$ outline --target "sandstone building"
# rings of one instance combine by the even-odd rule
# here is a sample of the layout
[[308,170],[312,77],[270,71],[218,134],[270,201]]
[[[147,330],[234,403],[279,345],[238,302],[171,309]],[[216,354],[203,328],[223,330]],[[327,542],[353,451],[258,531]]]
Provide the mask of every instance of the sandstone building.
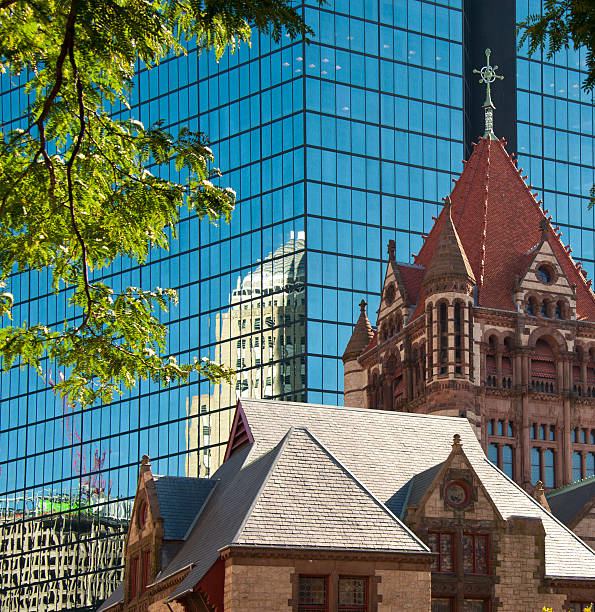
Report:
[[573,260],[570,247],[562,242],[558,228],[551,225],[547,210],[543,211],[515,158],[506,151],[505,141],[486,136],[477,143],[440,215],[412,264],[398,262],[393,241],[388,246],[389,257],[375,329],[370,325],[363,302],[361,313],[343,357],[345,404],[356,407],[467,417],[487,454],[503,471],[529,491],[539,479],[550,489],[595,474],[595,296],[580,264]]
[[467,418],[244,399],[239,402],[223,466],[209,479],[153,476],[147,456],[143,460],[127,543],[125,580],[99,610],[104,611],[297,612],[484,612],[552,609],[556,612],[582,612],[583,605],[595,600],[595,552],[487,459]]

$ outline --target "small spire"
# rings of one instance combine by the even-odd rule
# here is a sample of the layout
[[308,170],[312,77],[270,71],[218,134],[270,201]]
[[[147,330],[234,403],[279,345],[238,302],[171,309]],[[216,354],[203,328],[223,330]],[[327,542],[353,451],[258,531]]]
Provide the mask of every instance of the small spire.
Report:
[[484,138],[497,139],[493,130],[493,112],[495,108],[491,98],[491,84],[497,79],[503,80],[504,76],[495,74],[498,67],[497,65],[492,67],[490,64],[490,59],[491,51],[488,47],[485,51],[486,59],[486,65],[479,70],[474,69],[473,72],[480,75],[479,82],[486,84],[486,97],[483,105],[485,113],[485,129]]
[[458,448],[462,447],[462,444],[461,437],[459,434],[455,434],[453,437],[453,441],[452,448]]
[[367,302],[363,298],[360,304],[360,314],[342,358],[344,363],[349,360],[356,359],[365,347],[369,344],[373,337],[374,333],[366,313]]
[[391,240],[388,241],[388,249],[387,249],[389,257],[389,260],[393,261],[395,260],[396,252],[396,245],[395,241],[391,239]]

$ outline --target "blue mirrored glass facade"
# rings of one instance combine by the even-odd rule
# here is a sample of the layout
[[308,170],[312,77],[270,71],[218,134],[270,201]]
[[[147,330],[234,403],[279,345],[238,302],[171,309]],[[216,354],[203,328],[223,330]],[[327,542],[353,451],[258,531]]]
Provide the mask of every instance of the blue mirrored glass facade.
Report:
[[[461,0],[332,0],[323,6],[303,4],[304,17],[317,34],[310,44],[283,37],[279,45],[263,34],[219,62],[190,48],[184,57],[167,60],[151,71],[139,68],[130,109],[115,109],[115,116],[139,118],[146,126],[162,118],[173,133],[185,126],[208,133],[224,184],[236,189],[239,201],[230,224],[210,225],[184,213],[169,252],[154,251],[144,266],[120,259],[103,277],[111,286],[173,287],[179,291],[179,305],[161,316],[169,329],[168,351],[182,362],[205,354],[238,369],[234,383],[215,388],[201,379],[166,390],[146,381],[112,403],[83,411],[59,402],[49,384],[61,375],[54,364],[47,364],[44,381],[33,372],[15,369],[0,377],[0,541],[1,609],[26,610],[35,601],[49,609],[93,609],[120,580],[122,547],[142,454],[150,455],[154,474],[210,476],[222,459],[237,397],[243,394],[333,404],[342,404],[343,366],[340,359],[359,311],[357,304],[365,297],[373,314],[378,305],[388,239],[396,240],[398,259],[408,261],[417,252],[461,168],[464,155],[465,89],[476,85],[464,71],[464,8]],[[527,58],[524,50],[518,56],[519,157],[546,204],[592,275],[594,222],[584,200],[592,181],[592,105],[580,90],[580,57],[569,54],[556,63]],[[14,320],[61,322],[67,315],[67,292],[52,295],[47,272],[12,276],[11,288],[16,298]],[[16,127],[28,101],[21,83],[0,76],[0,121],[3,131]],[[39,551],[25,550],[14,543],[29,538],[43,542]],[[536,8],[518,0],[518,18]],[[63,559],[67,571],[48,563],[51,558]]]

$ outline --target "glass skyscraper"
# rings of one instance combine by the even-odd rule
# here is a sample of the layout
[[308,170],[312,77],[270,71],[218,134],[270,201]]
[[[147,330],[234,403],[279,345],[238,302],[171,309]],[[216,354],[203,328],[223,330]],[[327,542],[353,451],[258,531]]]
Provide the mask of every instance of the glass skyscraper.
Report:
[[[209,475],[221,460],[235,400],[243,394],[335,404],[342,403],[343,366],[341,360],[363,297],[372,313],[378,306],[387,240],[395,239],[398,259],[406,261],[417,252],[468,152],[471,141],[482,134],[473,117],[485,94],[471,70],[482,66],[484,42],[481,32],[491,26],[492,63],[505,62],[505,82],[495,85],[496,133],[517,148],[520,162],[591,278],[593,274],[593,217],[585,199],[593,180],[593,100],[580,89],[584,56],[563,52],[551,62],[515,49],[514,22],[540,10],[540,2],[522,0],[491,20],[489,0],[332,0],[320,8],[316,3],[302,5],[306,22],[317,32],[311,45],[284,37],[279,45],[260,34],[234,55],[225,54],[219,63],[195,49],[150,71],[139,69],[130,109],[116,110],[116,116],[139,118],[146,126],[162,118],[173,132],[184,126],[207,133],[223,175],[220,183],[235,188],[239,200],[230,224],[213,225],[184,214],[169,252],[154,251],[145,266],[119,261],[103,277],[114,286],[173,287],[179,291],[180,304],[162,317],[169,327],[169,352],[183,362],[198,354],[229,361],[239,374],[231,385],[214,388],[204,380],[165,390],[145,381],[133,392],[86,411],[59,403],[50,386],[61,374],[48,363],[44,382],[33,372],[15,369],[0,378],[0,609],[93,609],[117,581],[119,551],[143,453],[150,455],[154,474]],[[61,322],[67,314],[65,294],[52,295],[46,273],[13,275],[10,287],[16,298],[14,320]],[[0,76],[0,119],[3,131],[16,127],[28,100],[21,83]],[[50,562],[61,555],[68,560],[67,571]],[[113,543],[97,553],[96,542]]]

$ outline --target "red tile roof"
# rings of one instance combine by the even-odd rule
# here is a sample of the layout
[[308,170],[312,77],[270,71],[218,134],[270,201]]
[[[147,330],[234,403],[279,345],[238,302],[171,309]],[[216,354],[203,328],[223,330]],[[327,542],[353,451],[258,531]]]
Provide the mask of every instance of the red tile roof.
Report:
[[[542,234],[541,223],[545,216],[529,187],[504,147],[504,142],[481,138],[452,191],[452,218],[477,281],[479,306],[509,310],[516,310],[513,298],[515,275],[520,273],[526,263],[526,253],[541,241]],[[595,297],[575,263],[550,225],[548,229],[549,241],[570,283],[576,285],[577,299],[577,319],[595,321]],[[415,264],[427,267],[431,261],[444,218],[443,210],[415,259]],[[412,319],[421,314],[424,308],[424,296],[420,295]]]
[[418,296],[425,272],[424,268],[398,262],[395,264],[407,292],[411,305],[415,304]]

